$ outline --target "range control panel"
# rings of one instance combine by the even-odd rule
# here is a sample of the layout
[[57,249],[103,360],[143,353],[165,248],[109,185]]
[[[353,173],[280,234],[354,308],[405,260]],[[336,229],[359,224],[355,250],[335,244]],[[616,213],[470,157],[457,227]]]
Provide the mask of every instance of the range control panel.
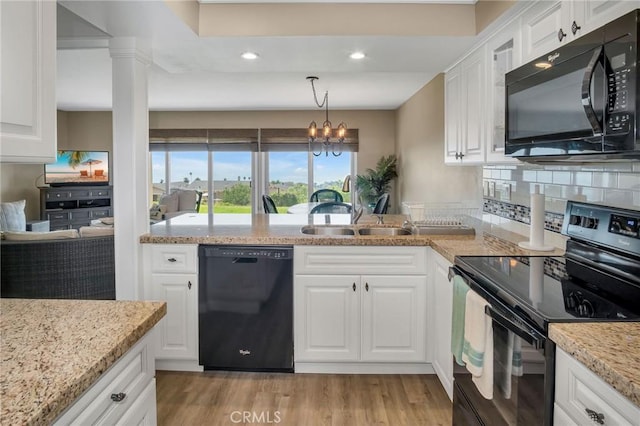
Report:
[[608,246],[640,256],[640,211],[629,210],[583,203],[568,201],[565,213],[562,234],[570,237],[600,245]]

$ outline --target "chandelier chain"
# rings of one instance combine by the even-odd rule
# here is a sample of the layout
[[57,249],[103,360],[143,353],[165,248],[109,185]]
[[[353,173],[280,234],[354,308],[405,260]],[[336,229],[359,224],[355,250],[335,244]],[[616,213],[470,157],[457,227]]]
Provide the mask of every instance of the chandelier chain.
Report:
[[328,108],[328,91],[326,91],[323,99],[322,103],[318,102],[316,90],[314,85],[314,81],[318,78],[316,77],[306,77],[310,80],[312,87],[314,98],[316,105],[320,108],[324,107],[326,103],[327,110]]

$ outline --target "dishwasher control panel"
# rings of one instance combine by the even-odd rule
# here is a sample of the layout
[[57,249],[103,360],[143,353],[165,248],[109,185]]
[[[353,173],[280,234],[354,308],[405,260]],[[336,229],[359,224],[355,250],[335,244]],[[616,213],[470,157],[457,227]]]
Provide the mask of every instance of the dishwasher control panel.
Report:
[[266,258],[278,260],[292,259],[293,251],[292,247],[260,246],[204,246],[204,256],[243,258]]

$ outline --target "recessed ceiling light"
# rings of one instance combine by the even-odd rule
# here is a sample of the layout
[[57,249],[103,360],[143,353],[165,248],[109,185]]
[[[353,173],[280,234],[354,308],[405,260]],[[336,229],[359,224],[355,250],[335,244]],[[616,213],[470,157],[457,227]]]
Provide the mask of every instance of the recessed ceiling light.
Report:
[[245,52],[240,56],[244,59],[249,60],[253,60],[258,58],[258,56],[256,53],[252,52]]
[[365,58],[365,54],[362,52],[354,52],[350,54],[350,58],[355,60],[359,60]]

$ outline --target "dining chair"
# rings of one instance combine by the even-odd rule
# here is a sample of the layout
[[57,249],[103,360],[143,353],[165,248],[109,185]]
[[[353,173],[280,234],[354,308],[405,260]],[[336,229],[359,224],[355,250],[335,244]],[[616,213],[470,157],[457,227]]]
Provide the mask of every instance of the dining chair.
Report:
[[319,189],[312,194],[310,198],[310,202],[337,202],[341,203],[344,201],[342,196],[339,192],[332,189]]
[[389,193],[385,193],[379,197],[374,208],[372,213],[375,214],[386,214],[388,209],[389,203]]
[[343,213],[350,214],[352,210],[352,206],[349,204],[338,202],[331,201],[322,203],[315,206],[311,209],[310,214],[323,214],[321,213],[338,214]]
[[263,205],[265,213],[269,214],[278,213],[275,203],[272,198],[268,195],[262,195]]

